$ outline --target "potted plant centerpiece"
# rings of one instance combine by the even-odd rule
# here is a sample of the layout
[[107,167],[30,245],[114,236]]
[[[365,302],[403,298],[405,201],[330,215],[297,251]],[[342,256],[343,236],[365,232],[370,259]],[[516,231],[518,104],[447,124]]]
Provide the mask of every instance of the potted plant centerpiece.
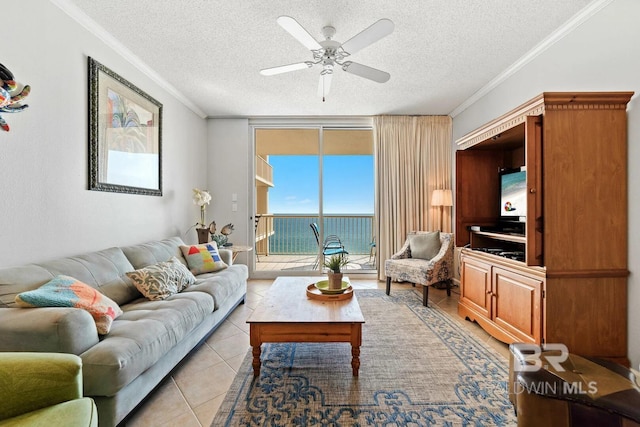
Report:
[[329,259],[324,261],[323,265],[329,269],[328,273],[328,288],[331,290],[338,290],[342,288],[342,282],[343,274],[340,268],[348,264],[348,256],[345,254],[333,254]]

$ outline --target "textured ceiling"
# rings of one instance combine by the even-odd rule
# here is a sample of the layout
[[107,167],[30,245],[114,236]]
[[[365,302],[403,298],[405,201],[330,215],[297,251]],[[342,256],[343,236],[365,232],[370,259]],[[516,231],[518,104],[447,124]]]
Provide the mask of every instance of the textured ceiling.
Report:
[[[591,0],[360,0],[311,0],[240,1],[220,0],[65,0],[68,5],[77,7],[133,53],[209,117],[308,116],[339,116],[393,114],[448,114],[591,3]],[[329,95],[324,103],[317,96],[319,67],[272,76],[261,76],[259,69],[309,60],[312,54],[275,22],[279,15],[293,16],[315,39],[322,40],[322,26],[331,25],[337,29],[334,40],[344,42],[382,17],[391,19],[396,27],[392,34],[353,55],[353,61],[386,71],[392,78],[382,85],[336,69]]]

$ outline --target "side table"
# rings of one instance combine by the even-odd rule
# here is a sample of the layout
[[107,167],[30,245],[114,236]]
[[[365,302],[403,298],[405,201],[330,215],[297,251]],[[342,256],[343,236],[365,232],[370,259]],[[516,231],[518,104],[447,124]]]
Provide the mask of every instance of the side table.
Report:
[[238,254],[242,252],[249,252],[253,250],[253,247],[250,246],[236,245],[235,244],[231,246],[224,246],[223,249],[231,250],[232,252],[232,261],[235,262],[235,260]]

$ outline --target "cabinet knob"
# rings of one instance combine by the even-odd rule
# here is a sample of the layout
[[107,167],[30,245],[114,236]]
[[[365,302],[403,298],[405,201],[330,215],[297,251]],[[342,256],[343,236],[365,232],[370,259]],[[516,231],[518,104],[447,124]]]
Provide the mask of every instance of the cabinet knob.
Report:
[[486,293],[489,295],[493,294],[492,293],[491,289],[490,291],[489,289]]
[[528,191],[533,194],[536,193],[536,189],[534,188],[532,188]]

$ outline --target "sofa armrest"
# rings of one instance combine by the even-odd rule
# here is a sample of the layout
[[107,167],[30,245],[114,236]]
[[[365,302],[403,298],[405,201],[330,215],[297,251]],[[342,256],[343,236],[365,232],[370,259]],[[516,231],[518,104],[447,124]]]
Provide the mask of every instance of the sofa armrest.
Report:
[[82,397],[82,361],[78,356],[58,353],[18,353],[0,353],[0,419],[5,419]]
[[232,250],[220,248],[219,247],[218,251],[221,258],[223,262],[224,262],[229,266],[233,264],[233,254]]
[[6,308],[0,309],[0,351],[12,351],[70,353],[79,355],[99,342],[97,330],[93,317],[86,311],[81,309],[57,307],[53,308]]

